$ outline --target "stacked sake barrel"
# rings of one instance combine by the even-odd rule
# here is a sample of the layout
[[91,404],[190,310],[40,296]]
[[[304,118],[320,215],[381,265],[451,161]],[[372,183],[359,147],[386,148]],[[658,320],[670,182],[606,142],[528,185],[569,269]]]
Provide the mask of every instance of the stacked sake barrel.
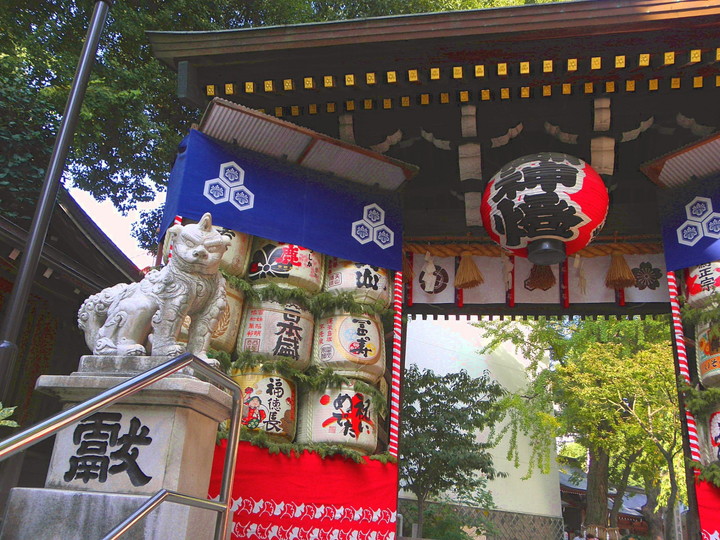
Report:
[[[227,281],[228,305],[211,340],[210,348],[250,359],[247,364],[255,367],[233,370],[230,374],[244,390],[241,424],[251,430],[265,432],[269,438],[281,442],[296,442],[340,444],[364,453],[373,453],[378,446],[379,418],[371,396],[355,390],[355,380],[374,386],[386,398],[384,328],[377,312],[390,306],[391,286],[387,270],[324,255],[300,246],[263,239],[227,229],[217,228],[232,241],[221,263],[221,269],[228,274],[246,280],[257,294],[249,294],[245,300],[242,292]],[[279,357],[294,369],[303,373],[312,365],[350,379],[350,383],[306,392],[298,396],[296,381],[279,373],[267,370]],[[353,313],[336,310],[315,318],[301,301],[283,301],[267,299],[277,297],[307,298],[316,296],[322,291],[351,298],[354,306],[367,306],[367,311],[353,309]],[[300,290],[301,294],[262,294],[269,287],[279,287],[281,291]],[[187,341],[188,319],[179,339]],[[168,241],[163,252],[168,256]]]
[[[720,321],[714,323],[698,325],[696,329],[696,351],[699,378],[704,387],[715,387],[720,386]],[[720,261],[712,262],[689,268],[686,272],[685,287],[686,304],[695,309],[704,310],[708,309],[713,300],[720,300],[720,296],[716,296],[720,288]]]
[[[269,300],[255,300],[247,302],[236,346],[237,355],[250,353],[267,356],[269,360],[274,357],[283,357],[295,370],[304,371],[310,366],[315,322],[311,313],[298,302],[281,302]],[[250,429],[262,429],[273,439],[283,442],[293,442],[296,433],[297,389],[295,381],[276,373],[267,373],[259,367],[248,371],[233,373],[233,377],[245,391],[241,424]],[[256,290],[273,285],[286,289],[301,289],[310,295],[316,294],[321,290],[324,276],[324,258],[321,254],[299,246],[267,240],[255,237],[246,278]]]
[[[685,290],[686,304],[695,309],[705,311],[717,308],[720,298],[720,275],[720,260],[688,268],[685,273]],[[698,324],[696,328],[696,357],[699,380],[705,388],[720,387],[720,320],[709,323]],[[716,403],[715,410],[710,412],[707,423],[699,424],[698,428],[702,435],[700,445],[703,464],[707,464],[720,461],[720,403]]]
[[376,387],[384,382],[385,366],[385,342],[382,321],[369,306],[387,308],[391,298],[388,273],[385,269],[335,258],[328,258],[324,290],[333,293],[350,295],[356,304],[368,306],[367,312],[353,313],[338,311],[320,316],[316,321],[312,363],[321,368],[330,368],[334,373],[348,378],[351,383],[335,387],[328,387],[303,394],[299,408],[298,442],[340,444],[364,453],[373,453],[378,445],[379,418],[371,396],[355,391],[355,381],[362,381]]

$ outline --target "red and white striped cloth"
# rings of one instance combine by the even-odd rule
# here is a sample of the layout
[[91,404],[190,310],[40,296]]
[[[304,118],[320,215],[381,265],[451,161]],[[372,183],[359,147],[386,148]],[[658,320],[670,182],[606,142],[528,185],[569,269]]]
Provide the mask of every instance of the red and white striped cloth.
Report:
[[394,279],[393,302],[394,315],[393,326],[393,340],[392,363],[390,414],[390,422],[388,451],[392,456],[398,457],[399,422],[400,412],[401,359],[402,333],[403,278],[401,272],[396,272]]
[[[671,308],[673,332],[678,358],[679,371],[684,380],[689,384],[691,383],[690,373],[686,350],[678,297],[678,293],[676,277],[674,272],[668,270],[667,275],[668,286]],[[686,410],[685,414],[688,433],[691,458],[696,461],[700,462],[700,456],[699,441],[695,418],[690,412]]]
[[[173,221],[173,226],[182,224],[182,217],[178,215],[176,215]],[[168,257],[167,255],[168,261],[172,256],[172,249],[173,245],[171,241],[168,247]]]

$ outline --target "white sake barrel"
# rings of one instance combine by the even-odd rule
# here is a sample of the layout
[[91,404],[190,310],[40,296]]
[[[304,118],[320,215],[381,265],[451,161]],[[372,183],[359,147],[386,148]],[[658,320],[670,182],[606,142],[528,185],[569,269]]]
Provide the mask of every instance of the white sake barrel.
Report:
[[702,422],[698,422],[697,426],[698,428],[700,459],[702,465],[716,464],[720,464],[720,403],[716,403],[709,412],[709,416]]
[[335,257],[330,257],[328,261],[324,286],[326,291],[338,293],[350,292],[359,303],[374,304],[378,303],[386,307],[390,305],[391,297],[391,290],[388,270],[367,264],[353,262]]
[[366,454],[373,453],[377,447],[378,417],[370,397],[354,391],[352,384],[333,388],[327,388],[302,394],[300,398],[298,421],[297,443],[325,443],[345,445]]
[[[220,268],[229,274],[241,277],[246,275],[252,242],[252,236],[244,233],[217,226],[213,227],[224,236],[230,239],[230,243],[227,250],[223,256],[220,263]],[[170,244],[173,240],[171,234],[166,234],[163,245],[163,262],[167,264]],[[197,222],[189,219],[183,219],[182,224],[184,225]]]
[[223,256],[220,263],[220,268],[231,275],[242,277],[246,276],[252,241],[252,236],[244,233],[221,227],[215,227],[223,236],[229,237],[231,241],[227,251]]
[[265,431],[269,437],[282,442],[291,442],[295,439],[296,427],[296,408],[297,402],[296,387],[294,382],[275,373],[243,372],[237,370],[232,373],[232,377],[244,391],[243,404],[241,414],[241,425],[251,430]]
[[[706,387],[716,387],[720,386],[720,329],[715,325],[702,324],[697,326],[696,333],[696,358],[699,377],[702,383]],[[715,337],[712,334],[713,327],[717,333]]]
[[[209,348],[217,350],[231,353],[234,349],[241,323],[243,311],[244,296],[242,292],[226,283],[226,306],[223,312],[219,315],[217,327],[212,333]],[[191,321],[190,317],[185,317],[178,340],[180,342],[187,343],[188,339],[188,332]]]
[[711,451],[712,461],[720,462],[720,405],[719,403],[711,414],[708,421],[709,441],[712,450]]
[[720,261],[715,261],[688,268],[685,272],[685,295],[687,304],[693,307],[703,307],[708,304],[720,285]]
[[382,324],[378,317],[365,314],[358,315],[346,314],[336,314],[317,319],[315,329],[315,341],[313,353],[313,362],[321,367],[330,367],[338,374],[374,383],[378,381],[385,371],[385,358],[384,335]]
[[321,290],[324,276],[324,260],[323,255],[312,250],[291,244],[277,242],[255,237],[247,276],[253,285],[267,284],[272,283],[285,287],[296,287],[301,288],[311,293],[316,293]]
[[313,341],[314,319],[311,313],[295,303],[282,304],[272,301],[247,303],[236,347],[238,353],[246,351],[260,353],[269,355],[286,357],[294,369],[303,370],[310,366]]

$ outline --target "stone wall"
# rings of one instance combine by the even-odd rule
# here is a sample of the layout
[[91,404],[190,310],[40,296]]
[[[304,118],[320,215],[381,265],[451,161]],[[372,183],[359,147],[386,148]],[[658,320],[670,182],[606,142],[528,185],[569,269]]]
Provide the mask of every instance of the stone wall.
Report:
[[[462,517],[467,517],[469,522],[474,515],[481,514],[494,525],[497,533],[477,537],[483,540],[524,540],[530,538],[534,538],[546,540],[563,540],[563,522],[561,518],[496,510],[488,510],[460,505],[449,505]],[[410,501],[402,499],[399,502],[399,512],[405,516],[406,526],[406,531],[410,530],[408,519],[412,515],[409,509]],[[428,506],[440,503],[427,503]]]

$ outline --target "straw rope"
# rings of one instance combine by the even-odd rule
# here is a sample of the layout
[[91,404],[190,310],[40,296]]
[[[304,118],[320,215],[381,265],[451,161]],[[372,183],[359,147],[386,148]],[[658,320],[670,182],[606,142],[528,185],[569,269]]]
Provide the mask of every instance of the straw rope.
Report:
[[[464,253],[476,256],[500,257],[501,248],[496,244],[466,243],[425,243],[412,241],[404,243],[404,251],[424,255],[427,251],[431,256],[444,257],[460,256]],[[613,243],[590,245],[576,254],[586,258],[605,256],[610,256],[613,252],[625,255],[658,254],[663,252],[662,244],[653,242],[645,242],[641,243]]]

